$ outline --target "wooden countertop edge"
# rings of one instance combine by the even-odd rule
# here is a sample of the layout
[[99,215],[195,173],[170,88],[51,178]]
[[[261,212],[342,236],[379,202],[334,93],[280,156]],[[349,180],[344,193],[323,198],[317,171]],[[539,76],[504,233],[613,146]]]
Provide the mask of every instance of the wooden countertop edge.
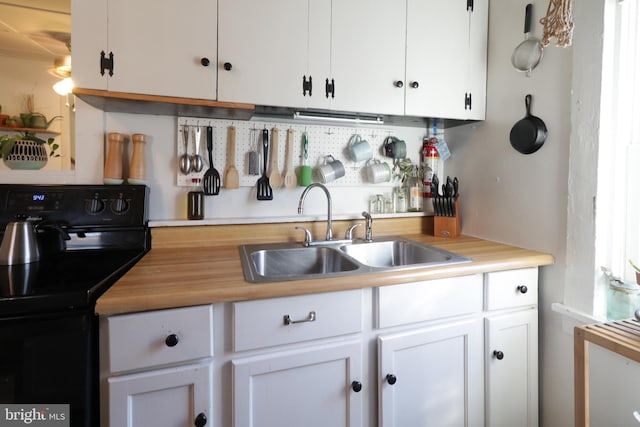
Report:
[[408,235],[407,237],[470,257],[473,262],[439,267],[419,268],[381,273],[365,273],[355,276],[334,276],[326,278],[265,283],[251,283],[244,280],[236,242],[230,242],[227,246],[197,247],[185,251],[184,247],[162,247],[153,249],[102,296],[98,299],[95,310],[100,316],[214,303],[279,297],[374,287],[515,269],[554,264],[554,257],[548,254],[466,236],[455,239],[445,239],[424,235]]

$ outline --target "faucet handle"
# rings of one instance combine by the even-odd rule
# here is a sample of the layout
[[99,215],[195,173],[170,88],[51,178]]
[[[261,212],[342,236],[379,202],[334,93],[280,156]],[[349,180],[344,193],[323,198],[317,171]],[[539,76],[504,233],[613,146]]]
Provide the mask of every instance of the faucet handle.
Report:
[[357,223],[349,227],[345,233],[345,239],[348,240],[353,240],[353,230],[358,227],[363,225],[361,224],[363,223]]
[[295,229],[303,230],[305,233],[305,238],[303,244],[303,246],[308,246],[312,243],[313,239],[312,238],[311,231],[308,229],[304,227],[298,226],[296,226]]

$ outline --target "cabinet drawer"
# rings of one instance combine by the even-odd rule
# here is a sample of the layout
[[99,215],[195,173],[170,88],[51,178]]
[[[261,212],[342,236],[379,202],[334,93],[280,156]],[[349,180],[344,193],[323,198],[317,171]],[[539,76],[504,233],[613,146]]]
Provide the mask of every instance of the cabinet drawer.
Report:
[[494,310],[529,305],[536,305],[538,300],[538,267],[513,270],[485,274],[485,282],[486,310]]
[[348,291],[249,301],[233,303],[234,350],[238,351],[311,340],[359,332],[362,330],[362,290]]
[[105,329],[100,334],[106,333],[109,368],[110,373],[119,372],[175,363],[212,356],[213,352],[212,317],[212,306],[202,306],[120,315],[108,317],[104,325]]
[[377,289],[376,311],[377,315],[377,327],[382,328],[401,325],[447,317],[463,315],[482,311],[482,275],[477,275],[440,279],[406,284],[381,287]]

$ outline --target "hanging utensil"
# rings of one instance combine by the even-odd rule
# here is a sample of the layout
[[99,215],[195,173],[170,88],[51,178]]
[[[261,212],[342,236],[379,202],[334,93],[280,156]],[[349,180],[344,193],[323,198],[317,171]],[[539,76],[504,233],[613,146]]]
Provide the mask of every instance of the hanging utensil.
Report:
[[230,189],[237,189],[239,186],[239,175],[235,165],[236,137],[236,128],[233,126],[228,126],[228,149],[227,158],[228,164],[225,171],[224,176],[224,184],[225,188]]
[[531,36],[532,3],[526,4],[525,15],[525,27],[524,25],[525,40],[518,45],[512,54],[511,61],[514,67],[519,71],[526,72],[527,77],[530,77],[532,71],[539,63],[543,55],[543,48],[539,39]]
[[278,129],[274,127],[272,130],[271,151],[270,162],[270,171],[269,178],[270,186],[274,189],[280,188],[282,185],[282,177],[279,171],[278,162]]
[[188,153],[189,131],[189,126],[184,125],[182,131],[183,140],[184,146],[184,153],[180,156],[179,161],[179,168],[180,172],[184,175],[188,175],[191,170],[191,158]]
[[200,146],[201,140],[201,128],[199,125],[194,127],[194,153],[191,157],[191,171],[196,173],[202,171],[204,166],[204,162],[202,158],[199,153]]
[[260,175],[260,155],[258,149],[259,144],[258,143],[258,130],[254,128],[251,130],[252,134],[252,140],[253,150],[248,153],[248,175]]
[[273,198],[272,189],[269,183],[269,178],[267,175],[268,142],[268,136],[269,132],[266,128],[262,132],[263,158],[263,171],[262,176],[258,179],[257,184],[257,200],[272,200]]
[[532,97],[529,93],[525,98],[526,116],[515,124],[511,130],[510,135],[510,141],[513,148],[523,154],[530,154],[535,152],[541,148],[545,141],[547,136],[547,129],[543,120],[530,114]]
[[305,131],[303,134],[302,159],[302,166],[300,167],[299,186],[306,187],[312,183],[312,169],[309,164],[309,145],[308,136]]
[[454,177],[453,182],[453,216],[457,216],[457,208],[456,210],[457,202],[456,204],[459,194],[459,181],[457,177]]
[[206,142],[208,153],[209,167],[205,173],[203,179],[203,187],[205,195],[218,195],[220,188],[220,176],[218,172],[213,165],[212,149],[213,149],[213,126],[207,126],[206,131]]
[[284,178],[284,184],[286,188],[291,189],[295,188],[297,185],[297,181],[295,171],[293,165],[293,151],[294,147],[293,142],[293,137],[294,131],[290,128],[287,130],[286,145],[285,171]]

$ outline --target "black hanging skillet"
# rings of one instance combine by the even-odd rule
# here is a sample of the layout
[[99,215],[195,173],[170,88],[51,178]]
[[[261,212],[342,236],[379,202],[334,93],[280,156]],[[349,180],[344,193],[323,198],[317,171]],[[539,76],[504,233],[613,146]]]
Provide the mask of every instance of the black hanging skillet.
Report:
[[530,154],[535,152],[541,148],[545,141],[547,136],[547,129],[543,120],[538,117],[531,115],[531,102],[532,96],[528,93],[525,98],[526,116],[515,124],[512,128],[510,134],[510,142],[514,149],[523,154]]

